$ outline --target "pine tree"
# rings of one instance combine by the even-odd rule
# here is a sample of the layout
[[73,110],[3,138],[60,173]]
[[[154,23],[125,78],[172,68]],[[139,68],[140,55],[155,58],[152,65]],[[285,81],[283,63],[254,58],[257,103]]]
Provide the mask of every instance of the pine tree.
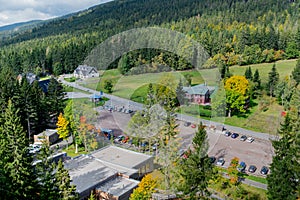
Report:
[[267,91],[269,94],[269,95],[273,97],[274,96],[274,92],[277,85],[279,81],[279,75],[276,68],[276,65],[274,64],[270,72],[269,73],[269,77],[267,85]]
[[293,132],[293,128],[291,125],[291,121],[289,115],[287,115],[284,121],[285,122],[281,125],[281,129],[277,132],[282,136],[279,140],[271,141],[274,148],[275,152],[272,163],[270,167],[271,173],[267,176],[268,186],[268,198],[273,200],[290,199],[296,199],[298,194],[297,194],[299,175],[299,171],[294,170],[299,166],[299,157],[296,156],[299,155],[299,148],[295,144],[295,138],[298,137],[296,132]]
[[61,160],[59,160],[56,171],[55,176],[56,186],[58,189],[59,199],[64,200],[73,200],[77,199],[76,191],[76,187],[73,185],[71,185],[71,180],[68,172],[67,169],[65,169],[63,164]]
[[207,134],[202,124],[200,124],[196,133],[193,139],[193,149],[186,159],[183,159],[182,168],[180,172],[183,180],[178,188],[179,191],[183,192],[184,197],[185,195],[189,199],[197,199],[202,198],[209,194],[208,188],[209,180],[211,180],[215,174],[214,169],[207,154],[208,148]]
[[298,85],[300,82],[300,59],[298,59],[297,62],[296,66],[292,72],[292,76],[293,78],[296,82]]
[[31,164],[34,159],[29,155],[28,148],[29,144],[27,139],[26,132],[23,131],[23,128],[20,123],[20,119],[18,115],[19,111],[15,109],[13,105],[11,100],[9,100],[8,105],[2,118],[1,117],[0,134],[0,156],[1,158],[0,163],[1,173],[0,175],[1,179],[1,183],[0,190],[2,190],[1,197],[3,199],[34,199],[37,193],[36,188],[36,178],[33,172],[33,168]]
[[246,69],[245,74],[245,76],[249,81],[253,79],[252,71],[250,66]]

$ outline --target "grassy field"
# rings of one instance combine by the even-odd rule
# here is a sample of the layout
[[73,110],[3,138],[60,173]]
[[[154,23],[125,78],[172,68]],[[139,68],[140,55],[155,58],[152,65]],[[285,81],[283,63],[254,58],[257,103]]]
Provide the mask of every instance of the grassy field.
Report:
[[91,94],[89,92],[75,88],[65,85],[63,85],[64,91],[65,92],[80,92],[86,94]]
[[[217,68],[211,69],[194,70],[175,72],[154,73],[126,76],[122,76],[117,69],[108,70],[101,73],[101,78],[92,78],[85,81],[80,85],[93,89],[105,91],[104,89],[104,81],[109,79],[113,81],[114,86],[113,91],[113,95],[119,96],[128,99],[143,103],[145,99],[147,91],[147,87],[149,83],[157,83],[167,74],[172,74],[175,83],[179,82],[180,78],[184,80],[184,75],[190,74],[192,78],[192,85],[203,83],[205,82],[209,85],[216,85],[217,75]],[[280,114],[283,108],[277,104],[277,103],[270,99],[270,105],[268,111],[262,111],[259,107],[259,101],[256,101],[257,105],[251,108],[247,114],[241,117],[235,116],[230,118],[226,118],[225,123],[230,125],[237,126],[256,131],[269,133],[274,135],[280,122]],[[280,76],[280,80],[290,75],[296,64],[296,60],[285,60],[276,62],[277,70]],[[258,68],[260,75],[263,84],[267,82],[269,73],[274,63],[264,63],[262,64],[250,65],[253,73]],[[247,66],[232,66],[230,69],[231,73],[235,75],[243,75]],[[190,108],[185,108],[184,113],[192,115]]]

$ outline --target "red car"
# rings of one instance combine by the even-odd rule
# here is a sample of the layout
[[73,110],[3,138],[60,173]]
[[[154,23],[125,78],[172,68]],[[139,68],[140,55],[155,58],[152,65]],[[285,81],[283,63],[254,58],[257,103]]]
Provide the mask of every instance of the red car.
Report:
[[191,125],[192,128],[196,128],[196,125],[194,124]]

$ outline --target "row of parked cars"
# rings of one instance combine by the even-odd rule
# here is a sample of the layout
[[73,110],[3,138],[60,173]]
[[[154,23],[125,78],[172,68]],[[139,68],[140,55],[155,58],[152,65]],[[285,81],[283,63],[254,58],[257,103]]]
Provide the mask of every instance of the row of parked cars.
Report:
[[[223,131],[223,132],[226,137],[230,137],[234,139],[238,138],[239,136],[239,134],[237,133],[233,133],[229,131]],[[254,139],[253,137],[247,137],[246,135],[242,135],[240,138],[240,141],[246,141],[250,143],[251,143],[255,140]]]
[[[209,157],[212,163],[216,163],[216,165],[221,166],[223,166],[225,162],[225,159],[222,157],[221,157],[217,159],[215,158],[217,157],[212,156],[210,157]],[[237,169],[237,170],[241,172],[245,172],[247,166],[245,162],[241,161],[238,166]],[[263,175],[267,175],[269,171],[269,168],[267,166],[263,166],[260,171],[261,174]],[[254,165],[250,165],[248,168],[248,172],[253,173],[257,170],[257,167]]]
[[128,114],[134,113],[134,111],[130,109],[125,109],[127,108],[114,106],[105,105],[105,106],[104,108],[109,111],[111,112],[114,111],[122,112]]

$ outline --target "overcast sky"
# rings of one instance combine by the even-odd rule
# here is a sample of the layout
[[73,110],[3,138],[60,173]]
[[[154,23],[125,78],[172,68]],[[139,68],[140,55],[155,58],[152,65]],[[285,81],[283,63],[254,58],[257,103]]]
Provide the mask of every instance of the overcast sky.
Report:
[[19,22],[24,22],[32,20],[41,19],[47,19],[68,14],[74,12],[85,9],[98,4],[105,2],[112,1],[110,0],[0,0],[0,26],[2,26]]

